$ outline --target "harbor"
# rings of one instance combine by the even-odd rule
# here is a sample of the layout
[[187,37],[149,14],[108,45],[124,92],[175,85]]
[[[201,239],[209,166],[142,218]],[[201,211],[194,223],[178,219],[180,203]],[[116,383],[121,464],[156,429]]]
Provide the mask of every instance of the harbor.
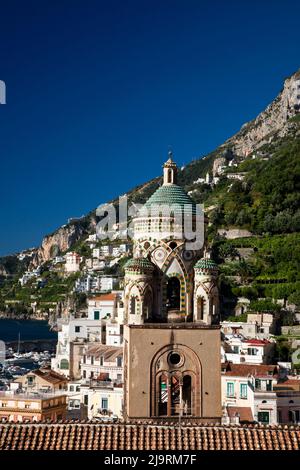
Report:
[[5,354],[5,361],[0,366],[0,390],[5,390],[10,382],[16,378],[25,374],[31,370],[50,366],[51,362],[51,357],[55,356],[55,351],[57,340],[57,334],[49,329],[47,322],[41,321],[5,319],[0,319],[0,339],[5,342],[6,349]]

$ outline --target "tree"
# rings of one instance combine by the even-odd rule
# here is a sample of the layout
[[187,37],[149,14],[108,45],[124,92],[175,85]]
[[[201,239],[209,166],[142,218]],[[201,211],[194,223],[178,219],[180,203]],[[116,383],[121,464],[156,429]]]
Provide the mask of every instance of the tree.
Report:
[[288,298],[288,300],[290,304],[295,304],[299,309],[300,307],[300,292],[299,290],[291,294]]
[[86,293],[80,292],[81,293],[76,293],[74,294],[74,298],[76,306],[78,309],[86,307],[87,297]]
[[219,247],[218,254],[221,259],[225,259],[231,257],[229,258],[233,259],[238,256],[239,256],[238,250],[230,243],[226,243],[224,244],[223,244]]
[[276,346],[276,355],[279,361],[289,361],[291,357],[291,347],[288,342],[288,341],[284,340],[286,341],[277,341]]
[[250,265],[244,260],[246,259],[242,259],[239,263],[237,267],[237,273],[241,278],[241,282],[246,284],[247,283],[249,278],[252,274],[252,269]]
[[218,207],[210,213],[209,219],[212,225],[218,226],[219,225],[222,223],[224,215],[221,207]]
[[282,312],[280,318],[282,327],[283,326],[293,326],[296,322],[296,318],[294,312],[288,311],[284,312]]
[[252,311],[260,312],[273,313],[279,312],[281,308],[280,305],[276,304],[270,299],[265,299],[261,300],[254,300],[250,302],[249,309]]

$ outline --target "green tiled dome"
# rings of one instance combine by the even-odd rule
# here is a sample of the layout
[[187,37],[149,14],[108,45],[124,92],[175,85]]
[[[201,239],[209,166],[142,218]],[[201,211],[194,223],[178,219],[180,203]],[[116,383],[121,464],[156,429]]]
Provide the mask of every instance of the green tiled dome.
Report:
[[145,273],[152,272],[154,269],[154,265],[146,258],[130,258],[124,266],[125,271],[132,271],[140,273]]
[[196,215],[196,204],[184,190],[179,186],[175,184],[169,185],[163,185],[157,189],[154,193],[148,200],[145,204],[145,206],[148,210],[151,209],[151,215],[155,215],[155,212],[153,213],[154,206],[160,207],[161,206],[170,206],[175,205],[181,208],[178,210],[182,213],[183,209],[185,214],[189,214]]
[[193,268],[201,270],[217,271],[218,270],[218,266],[217,265],[212,259],[207,258],[203,258],[199,260],[198,261]]

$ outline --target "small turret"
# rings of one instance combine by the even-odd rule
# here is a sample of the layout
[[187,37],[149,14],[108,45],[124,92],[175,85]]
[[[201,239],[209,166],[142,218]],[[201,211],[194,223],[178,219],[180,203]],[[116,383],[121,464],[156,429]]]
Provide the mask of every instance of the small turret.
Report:
[[217,264],[207,256],[201,259],[195,264],[194,269],[195,274],[194,281],[194,321],[199,322],[203,322],[207,324],[215,323],[218,319],[219,313],[219,297],[217,284],[218,270]]
[[171,151],[169,151],[168,155],[169,157],[167,161],[163,166],[163,185],[177,184],[177,175],[178,169],[176,163],[174,162],[172,158],[173,156]]

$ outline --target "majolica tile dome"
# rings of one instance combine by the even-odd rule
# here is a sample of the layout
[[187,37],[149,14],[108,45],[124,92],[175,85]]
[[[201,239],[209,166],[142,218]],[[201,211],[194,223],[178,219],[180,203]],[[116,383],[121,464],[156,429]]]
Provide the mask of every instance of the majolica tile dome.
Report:
[[154,270],[154,265],[146,258],[131,258],[124,266],[124,268],[125,272],[132,273],[143,274],[152,273]]
[[170,207],[174,208],[174,213],[181,212],[187,215],[196,215],[196,204],[185,191],[181,187],[176,184],[171,184],[169,185],[164,185],[158,188],[155,193],[151,196],[145,204],[144,208],[147,208],[151,215],[156,215],[162,211],[163,213],[163,207]]
[[217,265],[212,259],[208,258],[202,258],[195,264],[194,268],[195,270],[203,272],[210,272],[214,273],[218,271],[218,267]]
[[185,192],[183,188],[177,184],[177,177],[178,169],[169,152],[169,159],[163,166],[163,184],[151,196],[140,210],[134,220],[134,238],[136,242],[142,243],[146,240],[165,240],[175,239],[183,241],[193,239],[195,233],[197,229],[197,225],[200,227],[198,232],[198,238],[200,237],[202,224],[202,220],[205,222],[204,216],[201,210],[189,195]]

